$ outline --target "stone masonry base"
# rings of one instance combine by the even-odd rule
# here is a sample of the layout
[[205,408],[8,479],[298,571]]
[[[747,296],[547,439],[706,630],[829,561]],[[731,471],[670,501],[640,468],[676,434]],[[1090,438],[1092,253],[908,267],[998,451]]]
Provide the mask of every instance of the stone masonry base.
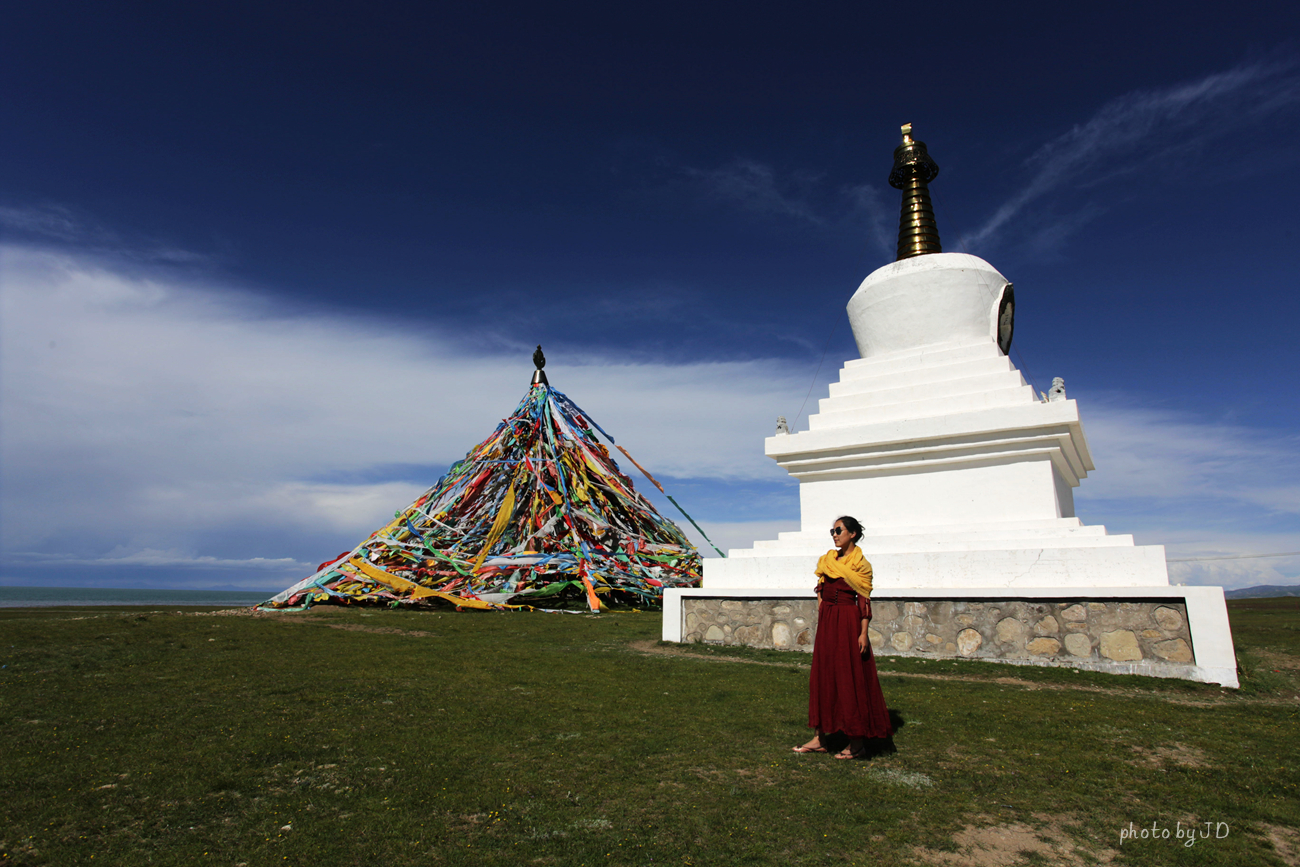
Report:
[[[1120,673],[1182,678],[1190,678],[1196,664],[1185,605],[1181,600],[1128,598],[1120,600],[1022,599],[892,599],[882,596],[873,598],[873,617],[868,635],[877,655],[962,658],[1019,664],[1063,666]],[[815,598],[733,599],[700,597],[683,597],[681,641],[807,651],[811,652],[818,618]]]

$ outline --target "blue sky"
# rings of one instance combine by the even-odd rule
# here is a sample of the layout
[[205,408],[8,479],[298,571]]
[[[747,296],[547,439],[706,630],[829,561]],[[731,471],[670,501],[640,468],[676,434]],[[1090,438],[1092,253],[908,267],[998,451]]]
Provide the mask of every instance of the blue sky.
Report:
[[843,307],[864,276],[892,259],[899,194],[885,184],[900,123],[912,122],[942,168],[932,190],[945,250],[979,254],[1017,284],[1014,360],[1041,389],[1059,375],[1079,404],[1098,468],[1075,493],[1081,518],[1168,548],[1171,564],[1173,580],[1221,584],[1300,583],[1300,557],[1253,557],[1300,550],[1300,450],[1295,393],[1300,174],[1300,64],[1294,4],[1091,4],[1085,9],[935,3],[910,24],[897,6],[825,3],[758,10],[751,4],[460,5],[45,4],[7,9],[0,46],[0,584],[280,588],[365,535],[491,431],[527,389],[532,345],[545,344],[550,378],[654,471],[723,547],[742,546],[798,524],[797,488],[761,451],[777,414],[805,420],[854,348]]

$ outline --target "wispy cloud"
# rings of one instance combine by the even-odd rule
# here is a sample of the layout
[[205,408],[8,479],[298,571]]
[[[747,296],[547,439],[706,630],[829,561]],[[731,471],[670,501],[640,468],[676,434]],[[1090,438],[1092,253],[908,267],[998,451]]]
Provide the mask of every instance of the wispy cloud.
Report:
[[823,174],[799,170],[784,172],[768,164],[750,159],[738,159],[714,169],[686,168],[682,170],[697,186],[707,200],[759,216],[787,218],[839,233],[863,235],[884,255],[892,255],[894,246],[890,221],[897,219],[896,207],[885,205],[882,189],[869,184],[833,186]]
[[963,240],[970,249],[986,248],[1033,203],[1069,185],[1082,185],[1140,170],[1199,149],[1217,139],[1235,135],[1248,142],[1276,115],[1300,105],[1300,79],[1293,62],[1266,61],[1246,64],[1196,80],[1163,89],[1139,90],[1119,97],[1104,105],[1093,117],[1044,145],[1028,159],[1029,179],[1012,197],[998,207],[982,226]]
[[[1281,115],[1300,107],[1300,78],[1294,61],[1271,59],[1250,63],[1167,88],[1138,90],[1118,97],[1103,105],[1092,117],[1043,145],[1026,160],[1028,178],[978,229],[961,237],[960,248],[978,251],[996,245],[1032,208],[1068,188],[1082,189],[1161,165],[1182,164],[1217,141],[1236,136],[1245,140],[1261,134]],[[832,187],[823,173],[782,170],[754,159],[737,159],[713,169],[683,168],[707,199],[756,215],[791,219],[822,229],[861,232],[885,257],[893,254],[896,205],[886,203],[884,189],[869,184]],[[1047,252],[1102,211],[1095,203],[1077,197],[1048,219],[1039,219],[1024,233],[1030,246]]]
[[844,187],[841,191],[851,203],[851,209],[847,219],[864,227],[868,239],[882,256],[889,258],[896,254],[898,209],[897,202],[887,202],[882,189],[869,183]]
[[735,205],[757,214],[785,216],[806,221],[815,225],[823,225],[827,221],[811,200],[821,179],[815,174],[796,172],[780,177],[772,166],[752,160],[739,159],[718,168],[706,170],[688,168],[683,171],[698,180],[706,194],[716,200]]
[[21,208],[0,206],[0,226],[10,231],[63,241],[86,241],[93,235],[101,240],[112,240],[100,229],[91,229],[66,206],[48,205],[46,206]]
[[148,238],[129,240],[108,229],[89,216],[60,203],[19,207],[0,205],[0,226],[12,236],[41,243],[56,243],[114,258],[143,263],[154,263],[173,266],[210,266],[214,261],[212,256]]

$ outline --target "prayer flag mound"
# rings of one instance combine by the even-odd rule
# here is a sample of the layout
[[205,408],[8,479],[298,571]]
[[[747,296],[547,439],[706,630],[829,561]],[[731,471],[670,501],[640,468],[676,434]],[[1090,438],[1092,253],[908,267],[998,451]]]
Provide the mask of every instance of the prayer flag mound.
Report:
[[584,598],[589,609],[598,611],[602,603],[661,604],[663,587],[698,586],[701,570],[700,554],[675,524],[660,515],[619,468],[594,433],[599,431],[640,469],[632,457],[565,395],[549,386],[540,371],[529,391],[507,420],[395,519],[353,549],[262,605],[266,608],[306,607],[318,603],[416,604],[440,600],[472,608],[549,607],[565,596]]

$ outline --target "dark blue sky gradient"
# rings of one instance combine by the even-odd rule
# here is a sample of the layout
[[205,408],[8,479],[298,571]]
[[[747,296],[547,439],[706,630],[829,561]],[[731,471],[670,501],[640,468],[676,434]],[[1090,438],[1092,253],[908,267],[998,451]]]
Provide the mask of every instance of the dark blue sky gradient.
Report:
[[[663,295],[665,305],[630,311],[648,353],[806,355],[862,277],[887,259],[840,191],[871,183],[891,213],[898,195],[883,185],[899,122],[914,121],[944,170],[934,189],[943,238],[951,251],[1024,181],[1026,158],[1121,94],[1172,85],[1257,59],[1287,62],[1294,55],[1276,40],[1297,17],[1294,6],[1091,5],[1085,10],[936,4],[917,10],[862,4],[822,4],[799,10],[660,4],[448,9],[439,4],[257,6],[32,4],[9,10],[2,60],[5,91],[0,189],[9,204],[58,203],[119,236],[202,254],[236,278],[293,301],[439,321],[496,322],[511,331],[541,316],[553,341],[624,346],[619,299]],[[1059,368],[1077,354],[1100,386],[1121,386],[1135,367],[1166,375],[1200,366],[1181,349],[1211,345],[1238,369],[1280,362],[1253,305],[1216,303],[1247,285],[1286,306],[1267,319],[1295,318],[1294,292],[1270,292],[1285,275],[1275,254],[1296,244],[1296,114],[1288,113],[1286,129],[1224,130],[1171,162],[1129,171],[1122,157],[1062,190],[1021,219],[1063,225],[1064,239],[1034,238],[1031,224],[979,250],[1022,289],[1021,349],[1041,366]],[[740,159],[769,165],[821,222],[736,209],[710,195],[700,177]],[[785,310],[793,290],[808,300],[798,317]],[[1046,341],[1042,316],[1069,322]]]
[[[469,354],[527,353],[540,341],[553,361],[574,357],[680,362],[780,359],[808,380],[825,352],[809,411],[854,348],[843,307],[864,276],[892,259],[899,195],[885,184],[900,124],[911,121],[942,169],[932,188],[944,249],[983,256],[1017,285],[1016,361],[1041,390],[1061,375],[1087,418],[1089,399],[1167,410],[1289,437],[1300,420],[1293,392],[1300,310],[1293,253],[1300,241],[1300,53],[1294,40],[1300,7],[1293,3],[717,4],[160,4],[39,2],[8,5],[0,33],[0,207],[26,217],[5,222],[1,240],[90,251],[258,293],[271,310],[344,314],[441,332]],[[1113,128],[996,229],[989,222],[1086,130]],[[1243,81],[1174,109],[1179,88],[1200,88],[1218,77]],[[724,495],[700,482],[701,509]]]

